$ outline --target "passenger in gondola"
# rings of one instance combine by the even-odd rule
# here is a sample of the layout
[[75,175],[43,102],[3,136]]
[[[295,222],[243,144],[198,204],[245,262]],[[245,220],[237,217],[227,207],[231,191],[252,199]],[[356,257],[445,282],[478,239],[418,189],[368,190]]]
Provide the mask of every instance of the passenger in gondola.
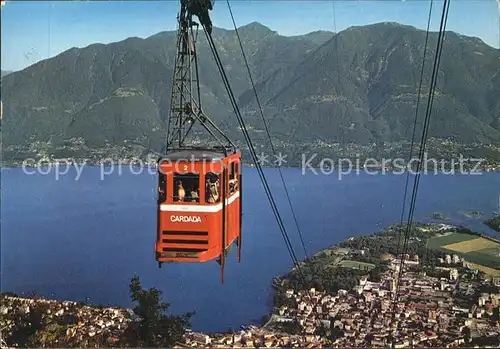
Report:
[[194,186],[190,192],[191,201],[194,202],[199,202],[199,198],[198,189],[197,190]]
[[177,191],[177,195],[178,201],[183,202],[185,198],[186,194],[186,192],[184,188],[182,180],[178,182]]
[[219,180],[217,176],[213,175],[207,178],[206,187],[206,192],[207,202],[210,203],[215,203],[219,201]]
[[230,193],[232,193],[238,190],[238,182],[237,178],[234,178],[229,180]]

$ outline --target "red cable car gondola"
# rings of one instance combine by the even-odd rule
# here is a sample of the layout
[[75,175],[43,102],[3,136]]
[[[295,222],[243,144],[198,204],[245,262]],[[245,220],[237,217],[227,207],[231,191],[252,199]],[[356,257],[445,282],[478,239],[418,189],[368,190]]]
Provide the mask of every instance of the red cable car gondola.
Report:
[[[204,262],[216,259],[221,266],[221,282],[223,278],[226,252],[234,242],[238,247],[238,261],[240,261],[241,243],[241,218],[242,214],[241,189],[242,180],[241,167],[241,154],[230,140],[202,111],[198,74],[196,44],[198,25],[192,18],[193,13],[203,21],[207,19],[208,13],[191,12],[194,7],[200,9],[200,6],[192,6],[191,2],[205,0],[181,0],[176,57],[167,138],[166,153],[158,162],[159,183],[158,188],[157,239],[155,249],[156,259],[160,267],[163,262]],[[185,146],[188,136],[194,133],[195,125],[200,126],[211,135],[219,145],[208,147],[199,147]],[[225,143],[215,134],[217,133],[224,138]]]

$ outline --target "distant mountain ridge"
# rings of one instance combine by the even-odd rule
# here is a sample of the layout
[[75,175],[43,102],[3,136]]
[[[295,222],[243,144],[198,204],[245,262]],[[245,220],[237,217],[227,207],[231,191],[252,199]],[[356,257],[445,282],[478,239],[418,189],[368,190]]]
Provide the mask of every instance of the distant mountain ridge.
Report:
[[[299,36],[285,37],[255,21],[238,29],[272,135],[277,141],[298,144],[321,139],[328,142],[350,142],[362,144],[408,140],[415,111],[425,32],[395,23],[385,23],[349,28],[337,34],[319,31]],[[74,48],[2,78],[2,99],[4,107],[2,125],[4,148],[26,147],[33,142],[47,143],[52,150],[69,144],[69,140],[82,139],[84,150],[102,149],[111,145],[134,144],[145,151],[161,149],[165,136],[166,122],[169,112],[176,34],[172,31],[159,33],[145,39],[133,38],[110,44],[94,44],[84,48]],[[500,52],[479,40],[448,32],[446,36],[430,132],[432,137],[451,138],[464,143],[476,142],[500,144]],[[213,36],[235,94],[256,139],[263,140],[262,125],[235,32],[214,27]],[[199,67],[204,109],[233,139],[242,140],[224,88],[203,33],[199,32]],[[437,35],[433,32],[430,36],[421,112],[425,111],[426,96]],[[20,153],[11,151],[7,156]]]
[[[425,37],[425,32],[392,22],[359,27],[352,27],[338,34],[307,59],[292,68],[281,68],[268,78],[261,81],[259,88],[262,103],[268,104],[268,117],[273,118],[278,126],[292,132],[293,125],[300,125],[306,111],[309,134],[302,133],[300,139],[320,137],[333,141],[343,138],[357,142],[394,141],[409,138],[415,113]],[[433,108],[433,121],[429,136],[453,138],[463,142],[499,143],[500,137],[500,51],[484,44],[481,40],[447,32]],[[433,59],[435,54],[437,34],[431,33],[429,42],[420,112],[425,112]],[[255,100],[248,94],[240,99],[241,104],[250,109],[255,109]]]
[[3,77],[7,75],[12,73],[14,71],[1,70],[0,75],[0,77]]

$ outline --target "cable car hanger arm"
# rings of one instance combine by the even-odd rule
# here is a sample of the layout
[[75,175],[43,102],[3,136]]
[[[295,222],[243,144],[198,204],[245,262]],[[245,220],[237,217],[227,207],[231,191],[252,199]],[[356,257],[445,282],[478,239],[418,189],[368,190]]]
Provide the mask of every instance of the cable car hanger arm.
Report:
[[[214,0],[180,0],[181,6],[178,16],[178,30],[177,49],[174,73],[174,82],[172,92],[172,99],[170,114],[167,127],[167,133],[165,143],[165,152],[183,148],[187,137],[191,132],[192,128],[197,121],[205,129],[222,148],[235,150],[236,146],[227,136],[203,111],[200,91],[196,42],[197,38],[197,31],[200,24],[204,30],[206,34],[210,36],[212,24],[208,13],[213,7]],[[198,17],[200,23],[193,21],[193,14]]]
[[213,9],[213,6],[216,0],[181,0],[181,18],[191,18],[192,15],[196,15],[199,19],[202,25],[207,31],[210,36],[212,29],[212,23],[208,11]]

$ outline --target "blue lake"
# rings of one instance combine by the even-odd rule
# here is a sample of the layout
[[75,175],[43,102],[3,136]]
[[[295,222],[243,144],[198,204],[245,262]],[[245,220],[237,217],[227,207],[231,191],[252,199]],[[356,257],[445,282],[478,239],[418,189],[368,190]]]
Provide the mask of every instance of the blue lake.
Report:
[[[255,168],[244,168],[244,204],[242,261],[238,265],[235,251],[229,255],[224,285],[220,284],[218,263],[214,262],[199,264],[166,264],[159,270],[153,255],[156,223],[156,176],[148,173],[135,175],[125,166],[121,174],[116,171],[101,180],[101,167],[85,167],[77,181],[74,170],[56,180],[54,173],[26,175],[21,168],[2,169],[1,226],[2,291],[10,291],[22,294],[34,291],[57,299],[84,300],[88,297],[92,303],[131,306],[128,291],[129,279],[136,273],[144,286],[160,288],[174,313],[194,311],[193,329],[203,331],[223,331],[259,321],[270,309],[272,301],[271,281],[274,276],[286,273],[293,266]],[[406,176],[401,175],[384,175],[354,174],[338,179],[337,175],[313,175],[309,170],[303,175],[300,169],[282,169],[309,255],[349,237],[372,233],[399,221]],[[485,217],[469,218],[463,213],[477,210],[490,217],[498,209],[500,190],[500,173],[486,173],[481,175],[426,175],[421,177],[415,220],[428,221],[431,212],[440,212],[451,218],[448,223],[466,225],[478,231],[496,234],[483,224]],[[265,171],[296,252],[299,257],[305,256],[285,197],[278,171],[274,168]]]

